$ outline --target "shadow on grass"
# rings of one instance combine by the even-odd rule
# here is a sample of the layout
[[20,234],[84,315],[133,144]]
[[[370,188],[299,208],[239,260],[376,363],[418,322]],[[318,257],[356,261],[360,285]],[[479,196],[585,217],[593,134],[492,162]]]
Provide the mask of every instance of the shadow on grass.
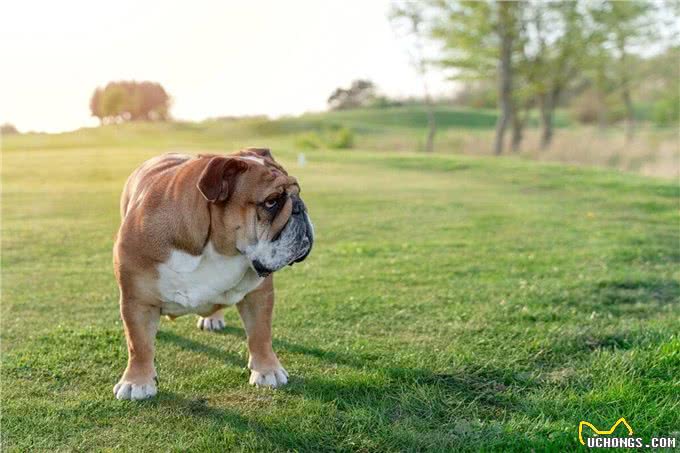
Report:
[[[289,385],[279,390],[288,394],[337,403],[341,406],[349,403],[371,409],[379,400],[391,406],[399,395],[417,390],[435,394],[443,398],[449,396],[456,395],[458,404],[476,404],[487,408],[495,414],[500,410],[511,410],[515,404],[515,397],[530,389],[535,383],[523,378],[519,379],[507,370],[486,369],[482,370],[461,369],[451,373],[439,373],[428,369],[386,366],[379,366],[379,355],[363,354],[351,355],[281,340],[273,340],[274,350],[310,356],[335,366],[351,367],[350,379],[339,379],[335,377],[300,377],[293,375]],[[239,366],[243,366],[242,358],[215,347],[204,345],[171,332],[158,333],[160,339],[219,360],[224,360]],[[242,329],[228,326],[219,335],[229,335],[246,339]]]
[[[214,359],[230,363],[239,366],[243,366],[243,358],[237,354],[184,337],[170,331],[159,331],[157,334],[157,341],[162,342],[171,343],[184,349],[209,356]],[[238,330],[235,328],[229,328],[231,329]]]
[[[292,432],[289,426],[283,423],[267,422],[266,418],[261,420],[256,416],[251,417],[243,416],[239,410],[212,406],[208,399],[200,397],[188,398],[173,392],[161,391],[156,399],[140,402],[144,405],[188,418],[208,420],[213,423],[213,435],[202,436],[196,438],[196,443],[191,444],[191,448],[203,451],[227,451],[231,448],[236,448],[244,444],[251,444],[249,448],[256,448],[256,445],[272,448],[275,446],[280,448],[304,446],[317,449],[323,442],[313,433],[306,433],[299,430]],[[232,432],[235,436],[225,438],[225,428]]]
[[609,305],[624,304],[628,304],[640,302],[654,301],[663,304],[678,303],[680,300],[680,283],[672,280],[647,279],[641,280],[625,280],[600,281],[594,288],[594,295],[603,303]]
[[[196,448],[214,448],[220,437],[231,432],[237,440],[232,447],[253,441],[252,448],[259,449],[265,446],[274,446],[280,450],[321,451],[343,449],[356,450],[357,442],[365,443],[364,451],[379,450],[448,451],[457,450],[475,439],[496,433],[499,424],[476,425],[479,418],[496,420],[521,409],[517,402],[518,395],[527,390],[505,385],[507,378],[500,369],[474,373],[464,369],[453,373],[436,373],[426,369],[399,367],[380,367],[359,358],[350,360],[342,355],[304,346],[287,343],[282,349],[307,352],[316,357],[323,357],[331,363],[341,363],[358,368],[338,376],[315,375],[308,377],[293,376],[288,386],[275,391],[281,396],[270,400],[272,393],[264,389],[256,390],[266,397],[262,406],[250,407],[247,412],[239,406],[232,408],[199,396],[193,398],[163,389],[157,398],[143,404],[189,418],[205,420],[215,427],[217,437],[203,436]],[[308,411],[288,413],[289,404],[304,404]],[[324,406],[308,402],[317,400]]]

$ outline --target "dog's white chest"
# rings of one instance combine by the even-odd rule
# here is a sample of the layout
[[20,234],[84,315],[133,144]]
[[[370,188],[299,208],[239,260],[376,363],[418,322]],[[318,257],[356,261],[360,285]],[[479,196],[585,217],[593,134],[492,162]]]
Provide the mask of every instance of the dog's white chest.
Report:
[[210,242],[198,257],[179,250],[174,250],[167,261],[158,265],[158,287],[162,302],[162,313],[177,316],[189,313],[204,313],[209,311],[213,305],[232,305],[242,300],[245,295],[257,287],[263,281],[250,266],[247,258],[241,255],[229,257],[217,253]]

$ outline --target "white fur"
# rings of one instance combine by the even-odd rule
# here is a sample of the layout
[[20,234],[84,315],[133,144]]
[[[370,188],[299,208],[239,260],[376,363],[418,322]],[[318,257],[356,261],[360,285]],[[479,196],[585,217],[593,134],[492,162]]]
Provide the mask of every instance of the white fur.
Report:
[[[255,244],[246,247],[245,253],[251,261],[259,261],[263,266],[271,271],[275,271],[290,263],[300,254],[300,245],[298,242],[298,234],[300,227],[300,220],[289,221],[281,232],[280,237],[276,241],[260,240]],[[307,245],[312,245],[307,240]]]
[[289,375],[288,373],[283,367],[279,366],[278,368],[266,373],[262,373],[253,369],[249,379],[249,383],[258,387],[266,387],[275,388],[287,384]]
[[197,321],[197,326],[200,330],[211,331],[218,331],[223,330],[225,326],[224,317],[222,310],[219,311],[207,317],[199,317]]
[[248,258],[242,255],[229,257],[219,254],[210,242],[198,257],[179,250],[173,250],[168,260],[158,266],[158,287],[162,302],[162,313],[178,316],[189,313],[204,314],[211,311],[213,304],[226,305],[232,305],[239,302],[249,292],[256,288],[262,281],[251,267]]
[[286,260],[290,255],[290,249],[293,244],[286,244],[286,247],[282,247],[279,243],[266,240],[259,240],[256,244],[248,246],[245,251],[248,257],[252,260],[258,260],[269,269],[275,270],[286,264]]
[[253,161],[258,163],[262,165],[264,165],[264,160],[261,158],[260,158],[253,156],[240,156],[240,159],[243,159]]
[[157,387],[155,381],[152,380],[145,384],[136,384],[126,381],[121,381],[115,385],[113,391],[116,398],[120,400],[143,400],[155,396],[157,392]]

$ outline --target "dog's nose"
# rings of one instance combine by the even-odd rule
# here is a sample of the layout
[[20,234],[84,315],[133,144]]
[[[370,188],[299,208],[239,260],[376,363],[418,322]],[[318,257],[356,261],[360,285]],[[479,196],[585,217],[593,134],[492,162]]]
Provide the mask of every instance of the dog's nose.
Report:
[[271,270],[270,270],[263,265],[259,260],[253,260],[252,263],[253,267],[257,273],[259,277],[265,277],[271,274]]

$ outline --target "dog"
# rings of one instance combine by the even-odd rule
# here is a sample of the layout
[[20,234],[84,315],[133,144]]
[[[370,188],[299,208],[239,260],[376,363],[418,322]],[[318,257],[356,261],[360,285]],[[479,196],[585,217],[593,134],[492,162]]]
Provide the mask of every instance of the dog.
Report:
[[300,196],[300,185],[273,157],[267,148],[248,148],[229,155],[200,155],[166,154],[146,161],[129,176],[120,201],[121,223],[113,250],[114,271],[120,290],[120,313],[123,321],[128,351],[127,367],[113,390],[116,399],[142,400],[156,395],[158,379],[154,363],[154,342],[161,314],[172,318],[191,313],[199,315],[198,327],[205,330],[217,330],[224,327],[223,311],[226,306],[236,305],[246,332],[249,352],[250,385],[276,387],[287,384],[288,374],[272,349],[271,330],[274,296],[273,273],[287,265],[303,261],[311,251],[314,240],[314,229],[305,205]]

